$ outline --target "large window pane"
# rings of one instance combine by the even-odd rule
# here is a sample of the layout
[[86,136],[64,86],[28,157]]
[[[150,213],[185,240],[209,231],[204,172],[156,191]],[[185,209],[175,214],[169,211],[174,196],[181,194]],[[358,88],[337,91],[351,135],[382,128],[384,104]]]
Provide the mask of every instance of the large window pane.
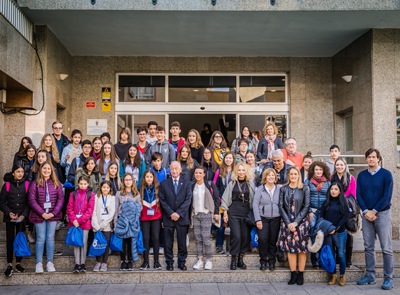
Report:
[[[128,127],[131,129],[132,133],[132,142],[137,144],[138,140],[138,139],[136,131],[138,127],[146,127],[147,129],[147,125],[149,121],[156,121],[160,126],[164,126],[165,124],[165,115],[157,115],[152,114],[148,115],[118,115],[117,128],[117,133],[116,137],[119,137],[118,136],[123,127]],[[165,129],[168,130],[168,128]]]
[[285,102],[285,76],[241,76],[240,79],[240,89],[239,94],[240,98],[240,102],[269,102],[278,103]]
[[169,76],[169,102],[236,102],[236,76]]
[[135,101],[154,102],[165,102],[165,76],[119,76],[119,102],[131,102]]
[[244,126],[249,126],[252,131],[256,131],[259,130],[264,137],[263,130],[264,126],[269,123],[273,123],[277,126],[278,130],[278,136],[284,141],[286,140],[287,130],[287,120],[285,115],[240,115],[240,130],[237,132],[240,133],[241,128]]

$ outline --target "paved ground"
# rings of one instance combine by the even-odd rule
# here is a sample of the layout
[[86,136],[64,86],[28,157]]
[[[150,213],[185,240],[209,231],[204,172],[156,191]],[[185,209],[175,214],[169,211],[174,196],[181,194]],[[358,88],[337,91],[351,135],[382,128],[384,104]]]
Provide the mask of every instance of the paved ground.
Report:
[[289,295],[318,294],[369,294],[373,295],[378,294],[400,294],[400,279],[395,279],[395,288],[390,291],[385,291],[380,288],[384,279],[378,279],[376,286],[358,286],[354,283],[350,283],[344,287],[336,286],[329,286],[326,284],[308,284],[301,286],[289,286],[284,283],[268,283],[264,284],[256,283],[247,283],[249,284],[235,283],[207,284],[149,284],[127,285],[69,285],[47,286],[18,286],[4,287],[0,286],[0,294],[15,295],[36,294],[55,295],[64,294],[62,295],[94,294],[99,295],[103,294],[112,295],[124,294],[151,295],[194,295],[199,294],[206,295],[260,295],[264,294],[268,295],[281,294]]

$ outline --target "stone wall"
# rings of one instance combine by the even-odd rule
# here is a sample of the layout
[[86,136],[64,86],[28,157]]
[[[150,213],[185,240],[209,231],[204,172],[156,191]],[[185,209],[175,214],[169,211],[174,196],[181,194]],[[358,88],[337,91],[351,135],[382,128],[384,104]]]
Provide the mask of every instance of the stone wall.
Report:
[[[312,153],[327,153],[333,140],[332,92],[331,85],[332,74],[330,58],[280,58],[258,57],[250,58],[238,57],[106,57],[96,57],[78,56],[73,58],[73,66],[72,127],[81,129],[86,136],[86,118],[108,119],[108,129],[114,139],[115,127],[115,82],[117,72],[170,73],[183,73],[187,72],[196,73],[249,73],[272,72],[289,72],[289,92],[291,108],[290,117],[290,124],[291,136],[296,137],[300,152],[314,151]],[[101,87],[112,87],[112,112],[101,112]],[[86,101],[96,101],[96,108],[85,108]]]

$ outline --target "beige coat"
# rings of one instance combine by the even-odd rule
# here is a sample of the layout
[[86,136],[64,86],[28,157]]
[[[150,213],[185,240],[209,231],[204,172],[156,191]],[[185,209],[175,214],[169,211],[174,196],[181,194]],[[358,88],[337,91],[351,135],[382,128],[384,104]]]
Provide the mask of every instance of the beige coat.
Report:
[[104,211],[104,207],[102,197],[97,197],[97,194],[95,198],[95,204],[91,223],[94,232],[101,231],[113,231],[113,228],[111,228],[111,221],[113,221],[115,213],[115,206],[116,204],[115,197],[111,195],[108,195],[107,198],[106,206],[108,213],[108,218],[104,220],[102,220],[102,214]]

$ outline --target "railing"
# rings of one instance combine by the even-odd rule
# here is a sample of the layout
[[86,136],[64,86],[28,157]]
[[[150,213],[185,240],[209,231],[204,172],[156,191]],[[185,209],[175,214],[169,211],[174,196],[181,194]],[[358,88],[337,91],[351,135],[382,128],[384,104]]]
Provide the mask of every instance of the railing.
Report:
[[5,17],[5,18],[29,43],[33,44],[33,28],[34,24],[27,17],[20,8],[17,3],[13,0],[0,0],[0,14]]
[[[342,154],[338,157],[347,158],[361,158],[365,159],[365,155],[350,155]],[[368,167],[368,164],[356,164],[348,163],[349,168],[360,167]],[[328,154],[318,154],[316,155],[312,155],[312,156],[314,159],[319,157],[320,158],[328,158],[332,157]],[[380,161],[381,165],[382,168],[384,164],[384,160],[382,156]]]

